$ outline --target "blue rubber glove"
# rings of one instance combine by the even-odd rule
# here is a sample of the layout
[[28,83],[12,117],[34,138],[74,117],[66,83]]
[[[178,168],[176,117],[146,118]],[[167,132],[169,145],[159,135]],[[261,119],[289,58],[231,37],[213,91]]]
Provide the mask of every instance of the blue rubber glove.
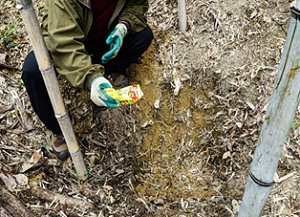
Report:
[[107,88],[112,88],[112,86],[108,80],[106,78],[102,77],[96,77],[92,82],[91,86],[91,90],[90,97],[93,102],[98,106],[103,106],[111,108],[116,108],[118,105],[119,101],[117,101],[113,99],[105,93],[104,89]]
[[126,35],[128,30],[126,25],[122,23],[118,23],[115,28],[108,37],[106,41],[106,44],[110,45],[110,50],[102,56],[102,61],[104,65],[106,63],[117,56],[123,44],[123,40]]

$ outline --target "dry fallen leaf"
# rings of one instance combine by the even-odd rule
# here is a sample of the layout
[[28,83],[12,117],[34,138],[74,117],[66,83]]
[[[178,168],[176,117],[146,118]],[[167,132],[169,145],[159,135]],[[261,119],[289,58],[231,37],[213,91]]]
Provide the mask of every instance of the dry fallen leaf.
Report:
[[242,122],[236,122],[236,125],[239,127],[237,128],[242,128],[243,124]]
[[140,126],[143,128],[144,128],[149,125],[153,125],[154,123],[154,121],[152,120],[148,120],[150,121],[147,121]]
[[164,200],[162,199],[158,199],[154,201],[154,204],[159,205],[164,205]]
[[279,176],[277,172],[275,172],[273,179],[275,183],[277,183],[279,179]]
[[164,3],[163,8],[163,12],[166,13],[168,12],[168,9],[166,5]]
[[104,189],[110,190],[114,190],[112,189],[114,188],[108,185],[105,185],[101,187]]
[[95,164],[95,160],[96,158],[94,154],[89,157],[89,162],[91,166],[94,166]]
[[213,45],[212,49],[210,51],[209,56],[211,59],[215,59],[218,52],[218,47],[214,45]]
[[222,157],[222,159],[226,159],[231,156],[231,155],[230,151],[228,151],[224,153]]
[[20,172],[24,172],[26,171],[35,165],[43,156],[43,152],[39,149],[40,150],[35,151],[29,160],[27,159],[26,159],[21,168]]
[[180,77],[181,81],[185,81],[190,79],[190,76],[188,74],[185,74],[181,75],[181,79]]
[[123,169],[116,169],[117,176],[118,175],[119,175],[125,172]]
[[113,204],[115,202],[115,198],[112,196],[110,196],[109,200],[110,198],[110,204]]
[[0,76],[0,85],[3,85],[5,83],[6,79],[4,77]]
[[278,183],[280,183],[294,176],[295,174],[294,170],[293,172],[286,175],[278,179]]
[[290,12],[290,9],[285,7],[279,7],[279,12],[283,13],[287,13]]
[[44,177],[44,173],[40,173],[42,174],[38,174],[38,175],[34,177],[29,180],[29,186],[31,186],[31,187],[39,185]]
[[0,178],[4,183],[6,187],[7,187],[9,191],[14,191],[15,187],[16,189],[17,184],[16,180],[12,175],[8,173],[4,174],[3,172],[0,172]]
[[175,85],[174,91],[174,95],[177,96],[181,87],[181,83],[179,74],[179,70],[177,70],[174,66],[173,71],[174,87]]
[[232,201],[232,206],[235,213],[238,213],[240,208],[240,205],[238,201],[234,199]]
[[0,53],[0,65],[1,65],[5,64],[7,55],[3,53]]
[[156,100],[155,100],[154,104],[154,108],[157,109],[160,107],[160,100],[158,99]]
[[255,110],[255,106],[250,102],[248,101],[246,102],[249,107],[253,110]]
[[7,74],[7,73],[11,72],[7,69],[2,69],[2,72]]
[[225,13],[222,14],[220,18],[221,21],[224,21],[226,19],[227,15],[226,11]]
[[14,90],[12,90],[11,93],[12,99],[11,99],[14,104],[16,112],[16,114],[20,114],[20,119],[19,119],[25,131],[29,131],[33,129],[34,129],[34,124],[32,118],[32,116],[27,112],[26,111],[16,91]]
[[26,186],[28,183],[28,177],[23,174],[18,174],[13,176],[15,177],[15,178],[18,184],[22,186]]
[[255,9],[250,16],[251,20],[252,19],[257,15],[257,11]]

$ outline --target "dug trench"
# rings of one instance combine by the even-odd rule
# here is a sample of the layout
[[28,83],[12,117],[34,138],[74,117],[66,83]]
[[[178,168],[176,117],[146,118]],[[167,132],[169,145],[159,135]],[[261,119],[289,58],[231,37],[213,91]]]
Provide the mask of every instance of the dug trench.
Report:
[[[155,52],[158,48],[155,40],[151,47],[143,57],[141,65],[132,66],[131,71],[136,82],[141,84],[145,95],[144,99],[139,104],[140,111],[137,115],[136,120],[141,123],[141,128],[143,139],[141,145],[137,147],[135,154],[136,163],[134,170],[136,172],[137,182],[136,191],[141,197],[148,196],[152,202],[163,205],[164,201],[179,201],[188,197],[207,198],[211,196],[214,191],[209,188],[208,179],[203,178],[203,163],[201,158],[198,154],[203,147],[203,142],[199,136],[201,133],[201,129],[209,124],[206,118],[209,114],[208,111],[202,110],[195,108],[194,103],[195,97],[205,97],[201,90],[196,91],[191,89],[188,82],[183,84],[178,95],[174,95],[174,85],[172,80],[164,79],[168,73],[162,63],[155,57]],[[157,32],[156,38],[166,38],[163,33]],[[171,44],[166,44],[166,46],[171,46]],[[173,70],[171,67],[167,70]]]

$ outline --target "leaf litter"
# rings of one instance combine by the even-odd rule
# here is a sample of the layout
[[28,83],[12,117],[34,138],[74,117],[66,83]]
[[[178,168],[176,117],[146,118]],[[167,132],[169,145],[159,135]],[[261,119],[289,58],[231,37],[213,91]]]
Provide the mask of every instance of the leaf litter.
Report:
[[[137,104],[112,110],[97,111],[90,102],[88,93],[70,86],[63,78],[59,77],[62,93],[73,123],[75,132],[84,155],[89,174],[87,182],[81,183],[74,173],[71,161],[61,162],[54,158],[46,148],[48,132],[33,112],[25,89],[20,78],[22,64],[30,48],[26,32],[12,1],[1,1],[1,30],[6,29],[5,23],[14,24],[17,28],[13,42],[21,45],[14,47],[1,46],[0,77],[0,177],[6,188],[32,212],[43,216],[236,216],[241,202],[248,173],[276,75],[290,19],[290,13],[286,13],[289,6],[288,1],[239,1],[234,4],[230,1],[186,1],[188,28],[186,32],[178,32],[177,1],[167,1],[149,0],[150,8],[147,14],[149,23],[154,33],[155,38],[149,49],[142,57],[139,63],[132,64],[127,71],[131,82],[140,84],[145,97]],[[299,159],[300,155],[299,140],[299,108],[292,129],[284,147],[277,171],[276,183],[264,209],[262,216],[299,216]],[[43,10],[43,0],[35,2],[39,21]],[[84,209],[81,204],[87,204]]]

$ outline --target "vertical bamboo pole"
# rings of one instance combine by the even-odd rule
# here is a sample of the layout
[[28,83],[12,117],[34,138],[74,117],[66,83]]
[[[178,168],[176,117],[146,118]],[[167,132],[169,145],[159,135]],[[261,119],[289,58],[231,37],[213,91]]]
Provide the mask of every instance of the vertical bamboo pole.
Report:
[[78,177],[83,180],[87,180],[88,174],[87,169],[84,163],[84,160],[78,144],[76,138],[69,116],[66,110],[62,96],[60,91],[59,86],[54,67],[51,61],[50,56],[46,47],[38,21],[35,12],[32,2],[32,0],[17,0],[17,8],[20,12],[23,18],[24,23],[28,34],[41,72],[54,110],[54,112],[66,141]]
[[179,30],[182,31],[186,31],[187,26],[186,9],[185,0],[178,0],[178,8],[179,24]]
[[262,128],[253,160],[250,167],[249,175],[238,217],[257,217],[261,216],[263,209],[271,191],[273,183],[273,179],[285,141],[287,137],[299,103],[300,83],[300,75],[299,71],[300,67],[300,39],[299,16],[300,0],[298,0],[296,8],[292,9],[292,16],[283,54],[281,59],[277,76],[266,115]]

